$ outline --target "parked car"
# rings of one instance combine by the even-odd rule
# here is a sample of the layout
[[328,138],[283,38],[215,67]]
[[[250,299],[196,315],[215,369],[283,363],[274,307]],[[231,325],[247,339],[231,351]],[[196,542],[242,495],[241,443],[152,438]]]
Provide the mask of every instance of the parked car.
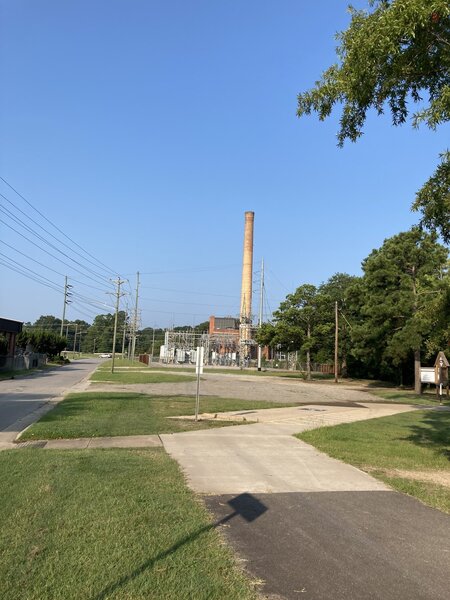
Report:
[[112,354],[108,353],[103,353],[98,356],[101,358],[111,358],[112,356]]

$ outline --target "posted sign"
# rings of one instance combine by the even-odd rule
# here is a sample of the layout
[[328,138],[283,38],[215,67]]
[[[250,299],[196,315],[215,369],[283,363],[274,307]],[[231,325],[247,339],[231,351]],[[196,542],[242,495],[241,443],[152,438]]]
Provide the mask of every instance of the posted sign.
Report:
[[429,383],[436,384],[436,375],[435,368],[433,367],[421,367],[420,371],[420,375],[421,383]]

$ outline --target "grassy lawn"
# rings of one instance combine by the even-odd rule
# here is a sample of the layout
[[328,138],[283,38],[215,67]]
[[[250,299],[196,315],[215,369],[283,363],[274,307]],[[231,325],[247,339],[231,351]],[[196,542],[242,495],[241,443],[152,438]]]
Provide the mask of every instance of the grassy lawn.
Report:
[[[193,421],[166,419],[170,416],[195,415],[195,397],[169,396],[160,397],[126,392],[88,392],[69,395],[51,411],[45,415],[22,434],[21,440],[115,436],[169,433],[230,425],[235,423],[222,421]],[[218,412],[280,407],[293,405],[258,401],[220,398],[216,397],[201,397],[200,402],[200,412]]]
[[344,461],[364,470],[398,490],[414,496],[426,504],[450,513],[450,412],[426,410],[412,412],[354,423],[321,428],[299,434],[299,438],[331,456]]
[[230,551],[222,543],[205,510],[185,484],[176,463],[160,449],[130,450],[40,451],[26,449],[0,452],[0,576],[1,596],[3,600],[64,600],[77,599],[100,600],[166,600],[170,599],[223,600],[256,600],[256,595],[250,582],[237,567]]
[[90,380],[94,382],[115,383],[133,384],[152,383],[171,383],[191,381],[195,381],[195,377],[190,375],[170,373],[153,373],[147,369],[135,372],[117,371],[113,373],[109,371],[97,370],[91,375]]
[[[379,398],[384,402],[398,404],[407,404],[425,406],[440,406],[435,393],[427,393],[422,395],[418,395],[412,392],[400,391],[391,390],[391,391],[374,390],[370,392]],[[446,406],[450,405],[449,399],[445,396],[444,397],[443,405]]]

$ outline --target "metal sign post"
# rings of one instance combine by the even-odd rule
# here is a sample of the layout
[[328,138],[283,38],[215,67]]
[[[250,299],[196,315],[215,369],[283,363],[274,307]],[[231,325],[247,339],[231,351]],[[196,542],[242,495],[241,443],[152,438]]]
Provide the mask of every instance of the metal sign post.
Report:
[[196,368],[197,382],[196,393],[195,416],[195,421],[198,422],[199,406],[199,401],[200,393],[199,395],[200,385],[200,377],[203,373],[204,353],[204,347],[197,347],[196,356]]

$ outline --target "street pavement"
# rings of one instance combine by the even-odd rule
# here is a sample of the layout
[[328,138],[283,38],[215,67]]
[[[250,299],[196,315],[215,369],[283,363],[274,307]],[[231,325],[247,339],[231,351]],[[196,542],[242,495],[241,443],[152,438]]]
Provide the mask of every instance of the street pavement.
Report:
[[66,366],[49,369],[24,377],[0,381],[0,449],[10,447],[17,434],[52,408],[68,389],[74,391],[86,389],[88,383],[86,379],[98,365],[101,361],[97,359],[80,359]]

